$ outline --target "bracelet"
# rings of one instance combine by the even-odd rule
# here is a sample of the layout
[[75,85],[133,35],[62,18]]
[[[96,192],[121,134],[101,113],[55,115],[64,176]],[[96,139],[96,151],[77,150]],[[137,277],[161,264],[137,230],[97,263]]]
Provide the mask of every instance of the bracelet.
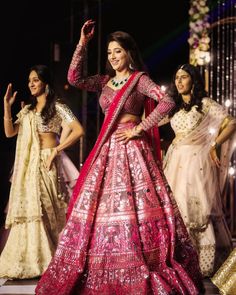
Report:
[[211,145],[212,150],[213,149],[216,149],[221,145],[219,144],[215,141],[213,141]]
[[6,121],[12,121],[12,118],[8,118],[4,117],[3,119]]

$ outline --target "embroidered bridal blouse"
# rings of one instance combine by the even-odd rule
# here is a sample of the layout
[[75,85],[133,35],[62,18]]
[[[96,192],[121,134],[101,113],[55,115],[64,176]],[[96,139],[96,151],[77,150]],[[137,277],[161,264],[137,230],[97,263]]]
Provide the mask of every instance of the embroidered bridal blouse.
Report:
[[[135,88],[129,96],[122,109],[121,114],[127,113],[139,116],[141,116],[143,111],[144,102],[146,97],[150,97],[158,102],[158,104],[148,117],[141,121],[141,125],[144,131],[149,129],[155,125],[173,108],[175,104],[172,99],[165,94],[158,85],[155,84],[148,76],[149,75],[144,74],[140,78]],[[106,85],[110,78],[108,75],[96,75],[88,77],[83,77],[82,68],[85,56],[86,48],[78,45],[75,51],[68,73],[68,80],[70,84],[78,88],[82,89],[86,89],[88,91],[97,92],[101,93],[99,100],[99,102],[104,113],[106,113],[116,94],[119,89],[115,90]]]

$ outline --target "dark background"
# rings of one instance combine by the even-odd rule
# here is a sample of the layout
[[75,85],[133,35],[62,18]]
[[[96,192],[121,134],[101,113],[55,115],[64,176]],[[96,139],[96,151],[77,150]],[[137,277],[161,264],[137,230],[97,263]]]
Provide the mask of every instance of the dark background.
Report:
[[[89,74],[95,74],[98,69],[98,44],[101,44],[101,72],[104,68],[106,53],[105,44],[107,34],[113,31],[120,30],[129,32],[136,40],[145,62],[154,81],[161,85],[169,83],[174,70],[179,64],[188,62],[189,47],[187,42],[189,29],[189,21],[188,17],[189,1],[185,0],[171,1],[138,1],[120,0],[88,1],[54,0],[26,1],[0,1],[0,36],[1,40],[0,51],[0,81],[1,117],[3,117],[3,97],[8,83],[12,81],[14,89],[18,91],[17,100],[12,110],[14,115],[19,111],[21,99],[27,101],[28,96],[27,83],[29,68],[35,64],[45,64],[50,66],[54,75],[55,85],[58,92],[67,100],[69,105],[80,119],[82,106],[78,94],[78,90],[72,89],[65,90],[67,70],[74,50],[80,35],[80,29],[84,21],[89,18],[93,18],[97,24],[95,37],[89,45]],[[14,160],[15,138],[7,139],[3,132],[3,124],[0,124],[0,216],[3,220],[3,210],[7,202],[9,191],[9,174]],[[96,114],[96,102],[90,102],[89,107],[89,114]],[[87,139],[90,135],[88,151],[96,137],[87,130]],[[60,60],[56,61],[55,44],[59,45]],[[168,131],[161,131],[168,137]],[[98,30],[99,25],[101,29],[101,36]]]

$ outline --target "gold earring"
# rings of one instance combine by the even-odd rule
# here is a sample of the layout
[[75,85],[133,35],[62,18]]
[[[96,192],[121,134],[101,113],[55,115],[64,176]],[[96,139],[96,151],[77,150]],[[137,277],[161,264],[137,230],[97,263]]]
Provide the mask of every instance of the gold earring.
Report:
[[191,89],[191,93],[190,91],[191,95],[193,95],[194,89],[194,84]]

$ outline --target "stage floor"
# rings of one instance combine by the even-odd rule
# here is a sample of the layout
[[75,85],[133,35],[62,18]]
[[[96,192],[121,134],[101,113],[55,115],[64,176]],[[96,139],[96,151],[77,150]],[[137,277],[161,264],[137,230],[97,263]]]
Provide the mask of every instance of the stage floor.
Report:
[[[34,293],[35,287],[37,283],[37,280],[9,280],[5,281],[2,279],[0,279],[0,294],[3,295],[8,295],[6,294],[15,295],[28,295],[26,294],[33,295]],[[207,280],[204,280],[204,284],[206,291],[204,295],[217,295],[220,293],[216,290],[218,289],[213,285],[209,279],[205,279]]]

